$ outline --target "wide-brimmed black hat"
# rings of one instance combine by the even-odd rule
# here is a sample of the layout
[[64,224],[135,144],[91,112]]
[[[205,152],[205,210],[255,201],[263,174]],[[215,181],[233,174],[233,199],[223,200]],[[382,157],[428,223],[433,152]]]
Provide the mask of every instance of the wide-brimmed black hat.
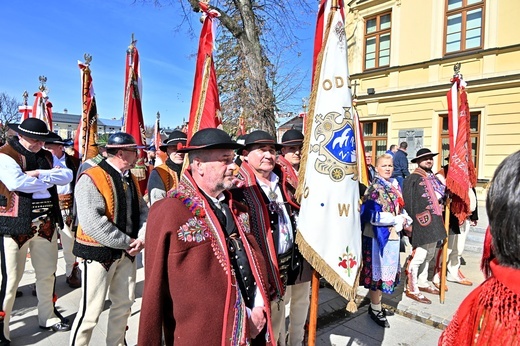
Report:
[[173,146],[177,148],[179,143],[180,143],[184,146],[185,145],[187,141],[187,137],[186,133],[183,132],[178,130],[173,130],[170,134],[167,139],[163,141],[163,145],[159,146],[159,149],[164,152],[168,151],[166,147]]
[[51,137],[45,140],[45,143],[48,144],[56,144],[66,146],[70,145],[70,143],[72,139],[62,139],[62,137],[55,133],[51,132]]
[[431,150],[427,148],[422,148],[417,151],[416,157],[411,160],[412,163],[415,163],[422,158],[427,157],[433,157],[438,155],[438,153],[435,153],[431,152]]
[[268,132],[261,130],[256,130],[247,135],[244,145],[246,149],[251,146],[255,144],[260,144],[273,145],[277,151],[283,147],[278,143],[275,140]]
[[8,127],[16,132],[20,135],[36,140],[45,141],[55,135],[51,132],[50,132],[45,122],[40,119],[36,118],[26,118],[22,123],[18,124],[7,124]]
[[304,137],[303,133],[301,131],[294,129],[292,129],[287,131],[283,134],[282,139],[280,144],[283,146],[301,146],[303,145]]
[[138,146],[133,136],[127,133],[122,132],[118,132],[113,134],[109,137],[106,146],[105,144],[106,149],[142,149],[146,146]]
[[230,136],[224,131],[216,128],[207,128],[198,131],[193,135],[187,146],[178,149],[178,152],[183,153],[201,149],[238,149],[243,147],[239,144],[232,140]]

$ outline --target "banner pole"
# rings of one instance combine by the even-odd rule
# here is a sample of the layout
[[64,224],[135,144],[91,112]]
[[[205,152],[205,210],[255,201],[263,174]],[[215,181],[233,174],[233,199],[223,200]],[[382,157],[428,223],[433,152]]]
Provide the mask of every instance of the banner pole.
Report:
[[319,281],[320,277],[319,273],[315,270],[313,271],[311,282],[311,296],[309,317],[308,346],[315,346],[316,340],[317,324],[319,301]]
[[446,237],[443,243],[441,261],[442,259],[441,265],[440,288],[440,303],[444,305],[445,299],[446,278],[447,264],[448,239],[449,233],[449,228],[450,210],[451,198],[448,197],[446,201],[445,214],[445,218],[444,223],[446,231]]

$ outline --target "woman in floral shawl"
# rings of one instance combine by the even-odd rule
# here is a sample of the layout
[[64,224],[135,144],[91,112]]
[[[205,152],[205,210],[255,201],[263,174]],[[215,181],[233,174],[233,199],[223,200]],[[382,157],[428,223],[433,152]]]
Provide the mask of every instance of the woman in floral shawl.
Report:
[[363,244],[363,268],[361,279],[364,287],[370,289],[370,297],[371,303],[368,310],[370,317],[380,326],[389,328],[386,316],[394,313],[382,307],[381,302],[382,292],[392,294],[399,281],[400,273],[400,239],[399,232],[410,225],[412,221],[404,209],[404,201],[402,197],[401,189],[396,179],[391,178],[393,171],[393,157],[387,153],[377,158],[376,169],[377,174],[372,183],[365,193],[362,209]]

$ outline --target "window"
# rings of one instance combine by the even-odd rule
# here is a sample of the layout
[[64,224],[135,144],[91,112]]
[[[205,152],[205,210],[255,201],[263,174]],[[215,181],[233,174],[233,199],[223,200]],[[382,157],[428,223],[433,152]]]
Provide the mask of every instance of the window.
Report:
[[446,0],[446,17],[445,54],[447,54],[474,49],[478,49],[483,47],[483,24],[484,4],[484,0]]
[[[472,151],[472,158],[478,177],[478,170],[479,150],[478,152],[480,137],[480,112],[470,112],[470,132]],[[441,139],[440,158],[439,162],[441,166],[446,163],[445,158],[449,157],[449,135],[448,114],[442,115],[440,120],[442,124],[441,127]]]
[[365,69],[371,69],[390,65],[390,42],[391,20],[391,12],[386,13],[380,14],[366,19],[364,40],[365,44]]
[[364,141],[365,151],[367,154],[371,153],[373,158],[373,163],[377,157],[385,153],[387,149],[388,125],[387,120],[376,120],[378,121],[363,122],[361,123],[363,130]]

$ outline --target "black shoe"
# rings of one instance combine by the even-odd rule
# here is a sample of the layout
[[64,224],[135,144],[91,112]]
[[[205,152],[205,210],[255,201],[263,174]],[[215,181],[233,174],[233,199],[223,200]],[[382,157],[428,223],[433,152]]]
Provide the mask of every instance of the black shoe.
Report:
[[32,286],[32,294],[33,296],[37,296],[36,287],[36,286],[34,283]]
[[59,322],[49,327],[40,326],[41,329],[51,330],[55,332],[68,331],[72,330],[70,324],[62,322]]
[[[23,296],[23,292],[19,290],[17,290],[16,293],[16,298],[22,297]],[[0,340],[0,345],[4,345],[1,343],[2,341]]]
[[10,346],[10,340],[6,340],[2,339],[1,341],[0,339],[0,346]]
[[466,265],[466,262],[462,256],[460,258],[460,265]]
[[373,320],[380,326],[385,328],[389,328],[390,326],[383,311],[381,311],[373,310],[369,305],[368,312],[368,313],[372,320]]
[[393,316],[395,315],[394,311],[384,308],[382,308],[382,311],[385,317],[388,316]]

